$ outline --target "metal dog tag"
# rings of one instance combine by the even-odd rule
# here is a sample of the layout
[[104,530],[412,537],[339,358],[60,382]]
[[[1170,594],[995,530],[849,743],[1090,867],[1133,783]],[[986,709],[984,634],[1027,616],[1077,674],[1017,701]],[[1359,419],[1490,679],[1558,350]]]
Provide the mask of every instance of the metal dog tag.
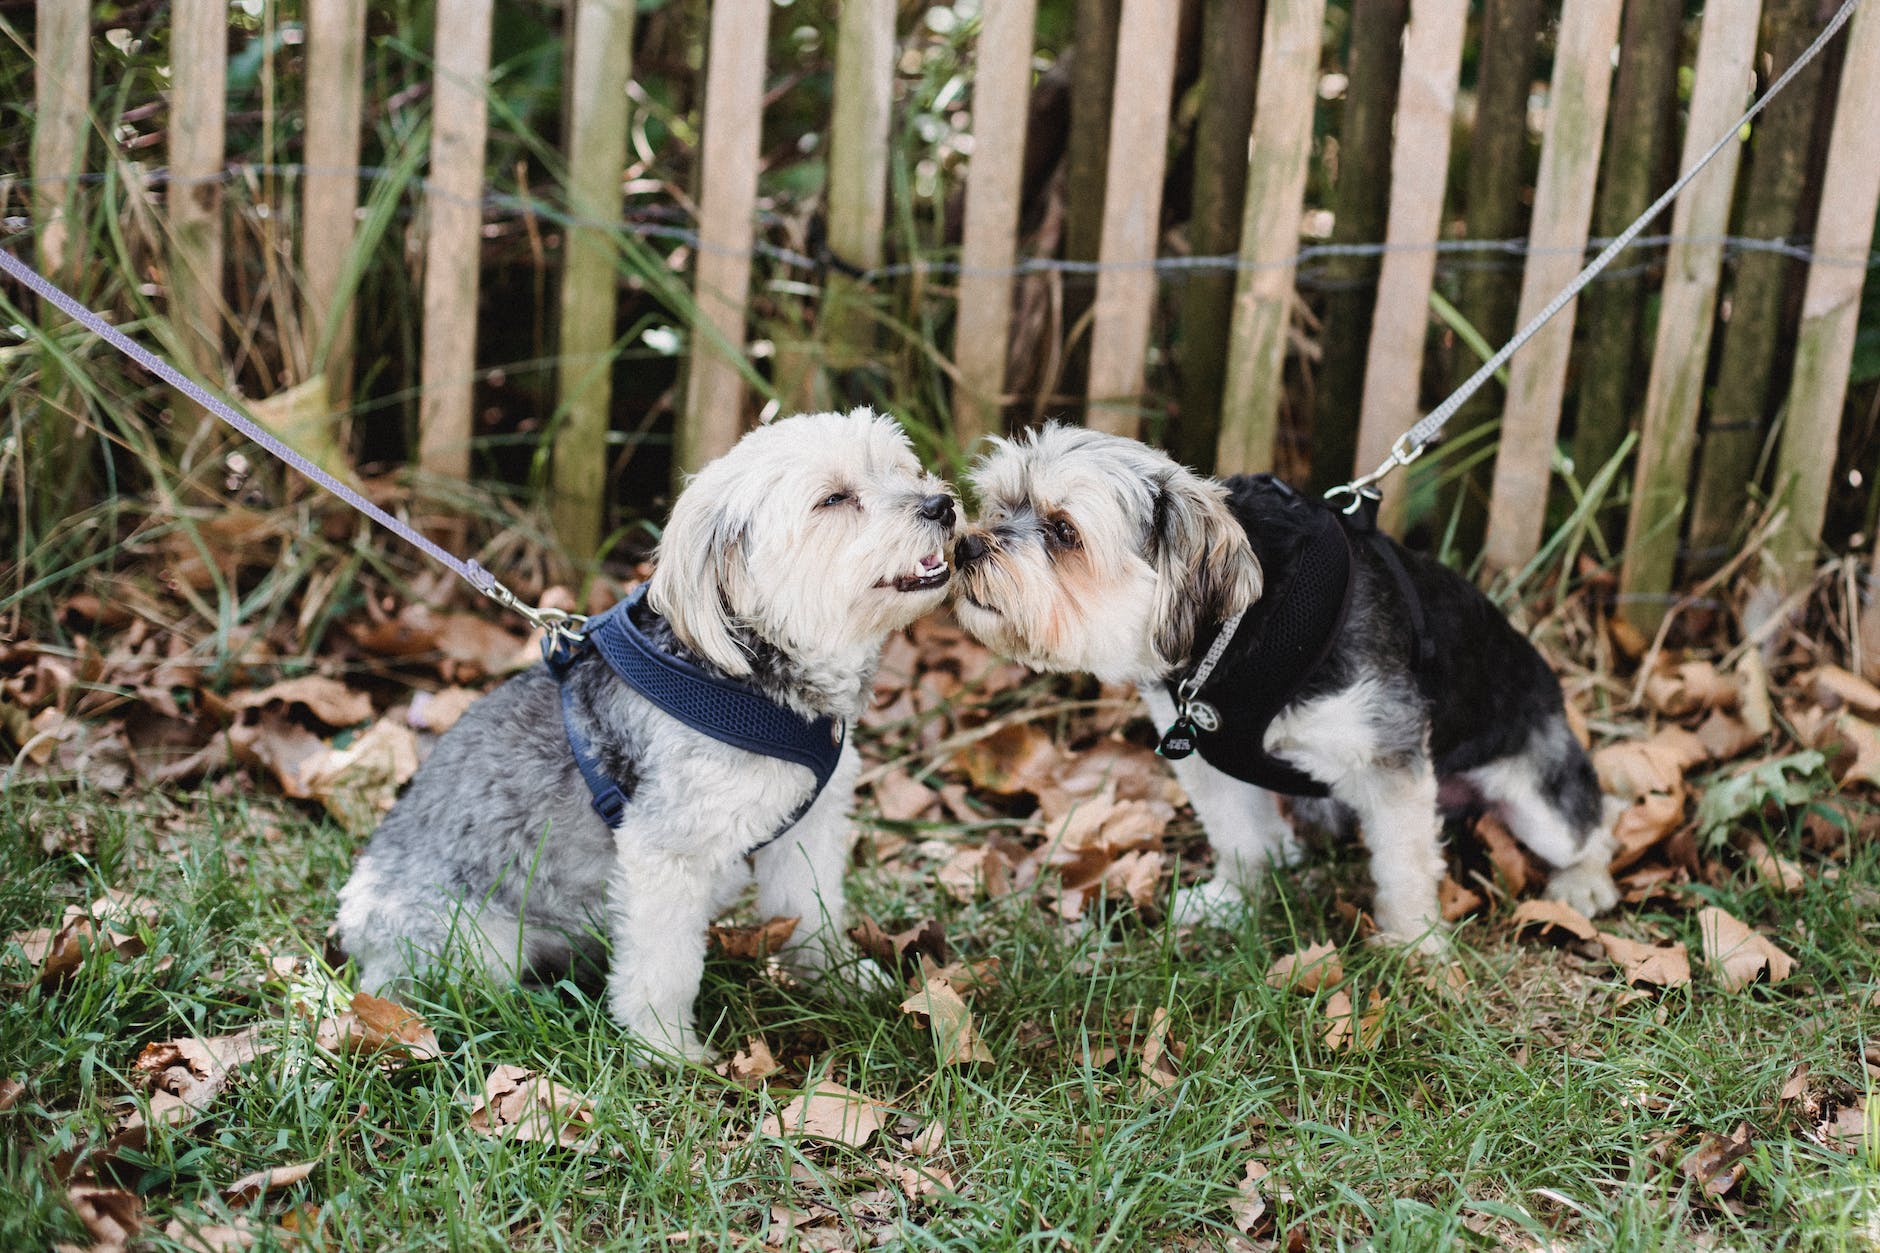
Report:
[[1213,706],[1203,701],[1191,701],[1187,708],[1187,719],[1202,731],[1210,733],[1217,732],[1221,724],[1219,713]]
[[1195,752],[1196,724],[1183,717],[1171,725],[1162,737],[1157,750],[1158,754],[1166,759],[1177,760],[1185,758]]

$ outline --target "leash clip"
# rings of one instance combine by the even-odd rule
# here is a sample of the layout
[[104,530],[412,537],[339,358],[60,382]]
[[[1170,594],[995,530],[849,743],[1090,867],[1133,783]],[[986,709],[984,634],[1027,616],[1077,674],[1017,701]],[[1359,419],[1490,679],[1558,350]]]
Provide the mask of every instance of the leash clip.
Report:
[[529,606],[517,598],[514,593],[499,581],[492,581],[489,585],[480,589],[484,595],[520,615],[534,627],[545,632],[550,642],[578,645],[583,641],[588,620],[586,616],[544,606]]

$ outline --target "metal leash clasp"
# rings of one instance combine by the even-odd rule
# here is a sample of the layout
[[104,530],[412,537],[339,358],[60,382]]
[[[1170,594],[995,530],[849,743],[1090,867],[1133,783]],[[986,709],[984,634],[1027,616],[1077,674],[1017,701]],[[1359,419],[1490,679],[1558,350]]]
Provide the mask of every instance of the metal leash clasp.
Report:
[[552,642],[578,645],[584,638],[588,620],[586,616],[544,606],[529,606],[518,599],[512,591],[498,581],[492,581],[488,586],[481,589],[484,595],[520,615],[534,627],[545,632]]

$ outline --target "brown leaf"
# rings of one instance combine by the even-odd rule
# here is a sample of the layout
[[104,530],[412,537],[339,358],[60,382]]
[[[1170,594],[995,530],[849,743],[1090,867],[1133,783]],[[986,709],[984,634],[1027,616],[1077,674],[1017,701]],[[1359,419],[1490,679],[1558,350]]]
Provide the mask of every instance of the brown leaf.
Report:
[[349,1011],[321,1020],[316,1029],[316,1045],[328,1051],[343,1055],[361,1054],[372,1056],[387,1068],[395,1069],[408,1061],[431,1061],[440,1057],[441,1053],[435,1033],[416,1013],[395,1002],[362,992],[354,994]]
[[1563,902],[1544,899],[1533,899],[1520,902],[1512,915],[1511,924],[1516,931],[1539,927],[1544,935],[1560,932],[1581,940],[1595,940],[1599,932],[1584,914]]
[[1340,954],[1334,943],[1322,942],[1280,957],[1269,968],[1265,978],[1269,986],[1309,995],[1323,987],[1337,985],[1344,977]]
[[1684,800],[1681,787],[1676,794],[1654,793],[1641,797],[1623,810],[1615,821],[1612,832],[1616,847],[1611,863],[1613,872],[1622,871],[1638,861],[1645,853],[1675,832],[1684,821]]
[[482,696],[480,692],[470,688],[452,686],[436,692],[418,692],[413,694],[405,721],[412,729],[441,735],[457,723],[472,704]]
[[764,1080],[783,1069],[762,1037],[752,1036],[747,1039],[745,1048],[736,1052],[730,1060],[719,1067],[719,1071],[742,1086],[754,1088],[761,1086]]
[[712,942],[728,956],[738,960],[761,961],[782,950],[794,933],[800,921],[796,916],[770,918],[763,923],[753,926],[711,926],[708,931]]
[[897,1164],[883,1162],[883,1166],[888,1170],[903,1193],[911,1200],[919,1201],[937,1191],[953,1192],[955,1188],[954,1180],[950,1173],[936,1167],[927,1167],[916,1164]]
[[1835,720],[1832,733],[1854,751],[1853,759],[1841,772],[1837,781],[1845,786],[1859,781],[1874,786],[1880,786],[1880,727],[1843,712]]
[[1171,1018],[1166,1007],[1157,1006],[1152,1012],[1150,1026],[1143,1040],[1139,1053],[1137,1095],[1140,1100],[1175,1085],[1180,1076],[1176,1063],[1180,1051],[1171,1047],[1169,1037]]
[[1702,660],[1685,662],[1675,667],[1662,668],[1647,678],[1643,690],[1646,702],[1659,712],[1671,717],[1683,717],[1702,709],[1734,706],[1739,698],[1736,684],[1719,674],[1711,663]]
[[76,1184],[68,1188],[67,1198],[93,1240],[90,1253],[122,1253],[142,1228],[142,1201],[135,1195],[122,1189],[88,1184]]
[[1720,711],[1712,711],[1694,733],[1712,758],[1719,761],[1731,759],[1756,746],[1762,739],[1740,717]]
[[861,1148],[884,1127],[883,1110],[862,1094],[825,1079],[794,1099],[778,1114],[767,1117],[759,1124],[758,1135],[778,1138],[802,1137],[827,1140]]
[[585,1098],[525,1067],[506,1064],[495,1067],[487,1077],[483,1093],[473,1106],[469,1120],[471,1129],[495,1139],[540,1142],[588,1153],[599,1147],[591,1134],[594,1117],[592,1104]]
[[1749,1124],[1743,1121],[1729,1137],[1707,1133],[1679,1165],[1680,1172],[1697,1184],[1705,1195],[1715,1198],[1726,1195],[1741,1178],[1747,1168],[1744,1161],[1753,1148]]
[[[977,992],[998,986],[1001,960],[997,955],[974,960],[954,962],[938,969],[937,973],[963,995],[969,997]],[[923,962],[923,971],[929,963]]]
[[1738,991],[1766,974],[1770,983],[1779,983],[1788,977],[1794,966],[1793,959],[1766,938],[1721,908],[1707,905],[1697,913],[1705,958],[1716,970],[1725,990]]
[[949,896],[963,904],[969,904],[981,898],[997,899],[1009,894],[1013,888],[1014,863],[1001,845],[990,842],[983,845],[961,849],[937,870],[936,877],[941,887]]
[[1864,1097],[1857,1096],[1853,1101],[1837,1109],[1831,1117],[1822,1121],[1817,1128],[1820,1141],[1830,1147],[1847,1153],[1860,1153],[1868,1138],[1874,1134],[1867,1111]]
[[1697,737],[1676,727],[1669,727],[1648,740],[1619,742],[1597,749],[1592,758],[1602,789],[1609,794],[1629,801],[1653,793],[1675,793],[1681,788],[1684,770],[1708,758],[1708,751]]
[[1773,853],[1761,838],[1747,837],[1741,845],[1745,857],[1763,883],[1773,890],[1787,894],[1799,893],[1806,884],[1804,872],[1796,863]]
[[1062,754],[1051,736],[1030,722],[1018,722],[1009,725],[961,749],[953,758],[953,765],[965,771],[975,788],[1001,795],[1034,792],[1048,785],[1062,764]]
[[14,934],[9,940],[20,945],[24,957],[37,971],[36,977],[41,986],[55,989],[80,969],[88,952],[98,947],[108,948],[116,957],[131,958],[142,954],[146,948],[138,926],[155,925],[160,907],[148,898],[112,889],[86,907],[68,905],[57,928],[41,928]]
[[0,1081],[0,1112],[5,1112],[15,1107],[27,1092],[26,1084],[16,1079],[7,1078]]
[[224,699],[205,698],[212,708],[218,706],[228,715],[240,715],[252,710],[264,710],[270,706],[302,708],[316,720],[329,727],[340,728],[352,726],[370,719],[373,713],[371,700],[368,694],[351,689],[338,680],[320,675],[306,675],[261,689],[236,692]]
[[1341,988],[1330,995],[1325,1004],[1326,1023],[1322,1036],[1324,1044],[1333,1051],[1365,1051],[1373,1047],[1381,1036],[1383,1015],[1388,1003],[1376,990],[1370,992],[1364,1012],[1360,1015],[1354,1013],[1353,1003],[1347,991]]
[[909,822],[920,819],[933,809],[940,796],[931,788],[917,780],[906,770],[896,768],[874,783],[873,790],[880,816],[887,821]]
[[936,971],[925,974],[919,986],[900,1006],[901,1012],[926,1019],[934,1037],[940,1066],[993,1062],[994,1058],[977,1033],[971,1012],[957,990]]
[[231,1205],[243,1205],[266,1193],[288,1187],[309,1177],[317,1166],[317,1161],[264,1169],[245,1175],[222,1189],[222,1195]]
[[1816,702],[1831,710],[1844,706],[1864,717],[1872,718],[1880,715],[1880,687],[1857,675],[1835,666],[1823,666],[1802,677],[1802,681],[1808,685]]
[[1642,984],[1664,988],[1686,985],[1692,980],[1688,956],[1683,944],[1677,943],[1667,946],[1659,946],[1638,942],[1609,932],[1601,932],[1598,936],[1609,958],[1621,969],[1627,983],[1635,986]]
[[871,918],[860,914],[858,923],[847,930],[849,937],[863,954],[876,962],[882,969],[902,977],[912,977],[919,974],[923,957],[938,966],[946,966],[952,959],[952,951],[941,923],[929,918],[906,930],[891,935]]
[[1235,1228],[1250,1236],[1265,1224],[1266,1204],[1261,1185],[1270,1172],[1265,1164],[1257,1160],[1250,1160],[1244,1164],[1243,1175],[1236,1188],[1236,1198],[1229,1206]]
[[1482,893],[1458,883],[1446,874],[1437,887],[1441,917],[1447,922],[1455,922],[1481,909],[1485,903]]
[[419,765],[417,735],[407,726],[388,717],[380,719],[343,749],[332,748],[301,763],[297,780],[306,797],[320,801],[347,829],[357,835],[368,834],[394,805],[399,789],[414,776]]
[[1498,817],[1485,813],[1476,821],[1474,832],[1488,854],[1503,889],[1511,896],[1519,896],[1525,889],[1530,878],[1527,856]]
[[259,1237],[245,1219],[238,1217],[234,1224],[208,1224],[192,1226],[181,1219],[174,1219],[164,1227],[164,1236],[192,1253],[235,1253],[253,1247]]
[[1127,899],[1138,908],[1146,908],[1159,902],[1160,886],[1165,857],[1162,852],[1154,850],[1137,850],[1122,855],[1106,869],[1103,878],[1104,889],[1114,898]]

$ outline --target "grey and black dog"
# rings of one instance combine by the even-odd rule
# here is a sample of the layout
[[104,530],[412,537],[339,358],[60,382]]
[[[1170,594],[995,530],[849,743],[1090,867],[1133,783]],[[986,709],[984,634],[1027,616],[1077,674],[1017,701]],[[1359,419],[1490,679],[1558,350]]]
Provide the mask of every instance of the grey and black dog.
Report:
[[[1478,590],[1446,567],[1390,544],[1385,552],[1364,541],[1348,546],[1352,565],[1344,614],[1317,664],[1264,727],[1263,753],[1317,783],[1358,820],[1371,860],[1377,922],[1387,936],[1434,951],[1445,946],[1437,894],[1443,871],[1439,793],[1464,793],[1498,810],[1517,839],[1554,868],[1547,892],[1593,915],[1618,899],[1607,868],[1612,846],[1593,769],[1567,724],[1560,685],[1541,657]],[[1267,589],[1290,588],[1325,509],[1267,477],[1207,480],[1137,441],[1076,428],[1048,426],[1014,440],[999,440],[971,475],[983,512],[955,547],[955,609],[963,625],[995,650],[1043,669],[1090,672],[1105,680],[1137,683],[1159,728],[1175,724],[1178,708],[1164,684],[1188,675],[1224,622],[1255,605]],[[1269,862],[1292,861],[1298,847],[1272,793],[1217,769],[1197,754],[1172,763],[1217,853],[1217,876],[1177,902],[1184,918],[1218,917],[1260,886]],[[1220,656],[1218,675],[1254,663],[1242,631]],[[1422,659],[1404,586],[1389,566],[1393,556],[1420,604],[1427,657]],[[1223,704],[1220,737],[1247,726],[1250,711]]]
[[[444,737],[372,839],[340,895],[339,936],[369,990],[385,988],[438,963],[453,945],[498,977],[551,977],[611,946],[607,996],[613,1017],[652,1046],[689,1059],[706,1055],[693,1022],[709,920],[757,874],[759,914],[801,919],[783,958],[801,972],[821,972],[841,934],[849,810],[859,761],[851,744],[813,804],[780,836],[816,784],[810,768],[713,740],[650,702],[590,652],[568,673],[575,720],[610,778],[630,784],[631,800],[614,830],[596,815],[568,744],[558,684],[543,666],[522,673],[476,703]],[[802,716],[854,720],[864,709],[885,639],[944,599],[956,507],[944,484],[923,470],[898,425],[866,411],[787,418],[757,429],[691,479],[674,506],[637,624],[659,648],[752,688]]]

